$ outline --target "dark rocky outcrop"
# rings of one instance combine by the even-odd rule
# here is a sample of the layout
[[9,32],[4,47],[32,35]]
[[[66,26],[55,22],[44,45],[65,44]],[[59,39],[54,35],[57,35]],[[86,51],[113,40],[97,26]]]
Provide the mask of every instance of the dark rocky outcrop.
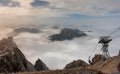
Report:
[[92,60],[94,61],[91,63],[94,63],[87,68],[98,70],[103,72],[104,73],[110,74],[114,73],[118,73],[119,72],[120,74],[120,55],[114,56],[115,57],[110,57],[107,59],[106,59],[101,55],[95,55],[95,58],[94,56]]
[[31,72],[35,71],[48,70],[48,69],[44,63],[39,59],[36,63],[35,67],[25,58],[24,54],[20,51],[15,42],[14,42],[12,37],[8,37],[6,40],[5,38],[0,41],[0,73],[9,73],[13,72],[11,73],[20,72]]
[[120,72],[120,61],[117,67]]
[[[89,70],[93,70],[93,73],[95,71],[99,71],[106,74],[120,74],[120,54],[116,56],[107,58],[107,59],[101,55],[100,54],[96,54],[93,58],[92,60],[92,64],[89,65],[83,61],[80,60],[74,61],[66,65],[67,66],[63,69],[70,69],[79,68],[84,69],[85,72],[89,72]],[[84,71],[80,72],[83,73],[83,72]]]
[[76,68],[80,67],[84,68],[90,65],[88,64],[82,60],[77,60],[75,61],[74,61],[66,65],[64,69]]
[[64,28],[64,30],[63,28],[59,34],[56,34],[49,36],[49,39],[52,41],[60,41],[67,40],[71,40],[76,37],[80,37],[87,36],[87,34],[86,34],[82,31],[77,30],[79,29],[74,29]]
[[65,70],[64,74],[105,74],[100,71],[95,69],[90,68],[92,69],[88,68],[89,66],[91,66],[82,60],[77,60],[72,62],[68,64],[67,64],[63,70]]
[[29,71],[27,72],[34,71],[35,71],[35,69],[33,65],[27,60],[23,54],[18,48],[16,44],[14,42],[12,37],[10,37],[6,39],[2,39],[0,42],[0,73],[3,72],[9,72],[7,73],[12,72],[22,72]]
[[120,54],[120,49],[119,52],[118,57]]
[[93,65],[100,61],[105,61],[107,59],[105,57],[100,54],[96,54],[92,59],[91,65],[92,64]]
[[51,28],[55,29],[60,29],[60,27],[56,25]]
[[35,64],[34,67],[35,67],[37,71],[48,70],[50,69],[39,59],[38,59]]

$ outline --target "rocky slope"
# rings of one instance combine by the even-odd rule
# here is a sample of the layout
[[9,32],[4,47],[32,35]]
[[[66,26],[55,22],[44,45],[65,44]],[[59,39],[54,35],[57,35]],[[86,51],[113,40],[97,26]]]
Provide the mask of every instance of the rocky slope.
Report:
[[92,59],[91,63],[89,64],[94,65],[100,61],[103,61],[108,60],[106,58],[99,54],[96,54]]
[[[92,69],[90,68],[95,69],[101,71],[105,73],[111,74],[112,73],[116,73],[120,74],[120,55],[114,56],[115,57],[111,57],[107,59],[106,60],[103,56],[99,55],[95,55],[95,56],[92,60],[93,62],[91,63],[93,64],[88,67],[88,68]],[[99,57],[99,61],[98,59]],[[96,58],[96,56],[97,56],[97,57]]]
[[14,42],[12,37],[10,37],[6,39],[2,39],[0,42],[0,72],[18,72],[31,71],[35,71],[35,69],[33,65],[27,60],[23,54],[18,48],[16,44]]
[[39,59],[36,61],[34,68],[35,67],[37,71],[48,70],[50,69]]
[[76,68],[72,68],[72,69],[58,70],[53,70],[45,71],[35,72],[31,72],[19,73],[15,73],[18,74],[105,74],[103,73],[102,72],[90,69],[86,69]]
[[92,70],[98,71],[102,72],[106,74],[120,74],[120,54],[116,56],[112,57],[111,57],[107,59],[101,55],[100,54],[96,54],[92,59],[91,64],[89,65],[83,61],[81,60],[74,61],[66,65],[65,69],[79,68],[84,69],[87,71]]
[[67,40],[71,40],[76,37],[80,37],[87,36],[87,34],[86,34],[82,31],[77,30],[79,29],[74,29],[64,28],[64,30],[63,28],[59,34],[56,34],[49,36],[49,39],[52,41],[60,41]]
[[84,68],[90,65],[88,64],[82,60],[76,60],[66,65],[64,69],[76,68],[79,67]]
[[[4,73],[19,72],[31,72],[36,71],[35,67],[26,59],[24,55],[19,49],[13,40],[13,38],[12,37],[8,37],[6,40],[5,38],[0,41],[0,73]],[[44,66],[41,67],[40,65],[41,69],[43,67],[42,71],[43,69],[44,71]],[[39,64],[44,64],[40,62]]]

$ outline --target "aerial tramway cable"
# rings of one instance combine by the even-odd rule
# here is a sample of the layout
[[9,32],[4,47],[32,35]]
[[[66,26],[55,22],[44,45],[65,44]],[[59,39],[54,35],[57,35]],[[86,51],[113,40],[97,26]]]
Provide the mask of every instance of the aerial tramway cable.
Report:
[[[93,55],[96,50],[99,43],[98,42],[94,48],[93,52],[92,53],[89,57],[90,60],[91,56],[93,56]],[[120,27],[116,29],[107,35],[108,36],[110,36],[114,33],[120,30]],[[112,40],[117,38],[120,37],[120,35],[117,36],[113,38],[112,39]]]
[[119,37],[120,37],[120,35],[119,35],[115,37],[114,36],[113,40]]
[[[118,28],[109,34],[107,35],[109,36],[116,32],[120,30],[120,27]],[[113,38],[111,39],[113,40],[119,37],[120,37],[120,35],[118,35]]]
[[97,48],[98,44],[98,42],[94,48],[93,52],[92,53],[89,57],[90,59],[91,57],[91,55],[92,57]]
[[116,29],[112,32],[107,35],[108,36],[109,36],[116,32],[120,29],[120,27]]

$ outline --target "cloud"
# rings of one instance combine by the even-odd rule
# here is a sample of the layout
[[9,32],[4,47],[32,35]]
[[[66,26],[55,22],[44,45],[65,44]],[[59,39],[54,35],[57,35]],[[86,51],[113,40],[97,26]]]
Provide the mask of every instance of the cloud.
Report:
[[[46,32],[41,33],[43,34],[33,34],[35,35],[28,33],[21,33],[19,36],[15,37],[15,40],[17,44],[22,51],[26,56],[28,60],[32,62],[34,64],[37,59],[40,58],[45,62],[50,69],[61,69],[66,66],[65,65],[74,60],[78,59],[82,59],[87,61],[88,56],[91,55],[92,51],[91,51],[96,43],[97,40],[95,39],[90,40],[85,38],[78,38],[71,41],[65,40],[67,41],[57,42],[50,42],[47,40],[48,32],[48,31]],[[29,54],[28,52],[29,50]],[[50,33],[50,30],[49,31]]]
[[[115,18],[120,16],[120,8],[119,0],[86,0],[0,0],[1,3],[0,4],[4,4],[5,5],[0,5],[0,24],[8,25],[15,24],[15,25],[22,24],[41,24],[58,24],[57,22],[59,22],[59,24],[75,24],[78,22],[83,22],[77,19],[81,18],[87,18],[87,19],[92,17],[93,18],[103,18],[107,17],[111,18]],[[15,2],[19,3],[19,6],[16,5],[15,7],[10,7],[9,4],[14,4],[14,2],[17,3]],[[30,5],[33,4],[34,6]],[[82,20],[84,19],[80,19]],[[112,16],[114,17],[111,17]],[[19,20],[20,19],[22,20]]]
[[39,29],[35,28],[23,27],[18,28],[14,29],[14,31],[6,35],[9,36],[16,36],[20,34],[21,33],[27,33],[25,32],[32,33],[36,33],[36,34],[41,32]]
[[30,4],[34,7],[43,6],[48,6],[49,4],[49,2],[40,0],[33,0],[35,1]]
[[1,34],[0,40],[3,38],[7,37],[7,34],[12,32],[14,30],[12,28],[0,26],[0,36]]
[[[120,7],[119,2],[119,0],[104,0],[106,1],[102,0],[88,0],[90,1],[86,0],[68,0],[62,1],[58,0],[52,1],[53,0],[50,1],[51,5],[52,6],[56,8],[60,8],[64,10],[63,11],[69,14],[78,14],[92,16],[92,15],[97,16],[102,16],[100,15],[104,16],[108,15],[110,11],[119,10],[120,10],[119,5]],[[46,0],[48,1],[50,0]]]
[[12,7],[16,7],[20,6],[20,3],[18,1],[6,0],[0,0],[0,5],[5,6]]
[[[107,23],[109,25],[102,24],[102,22],[100,23],[97,20],[94,25],[93,22],[94,23],[95,20],[93,18],[93,21],[92,26],[88,25],[84,26],[79,26],[81,25],[76,26],[72,25],[73,26],[67,25],[62,25],[58,27],[67,27],[78,28],[80,30],[92,30],[92,32],[85,32],[87,33],[89,37],[81,38],[76,38],[70,41],[66,40],[61,42],[59,41],[51,42],[48,40],[48,36],[53,35],[51,34],[59,33],[61,29],[62,28],[58,29],[50,28],[53,26],[51,25],[47,26],[43,25],[35,26],[36,25],[30,26],[32,25],[26,25],[29,27],[34,27],[38,28],[43,32],[38,33],[22,32],[18,35],[14,37],[14,40],[17,44],[20,49],[25,55],[28,60],[34,64],[37,59],[39,58],[44,62],[45,62],[50,69],[60,69],[64,67],[65,67],[65,65],[74,60],[81,59],[87,61],[89,56],[94,56],[95,52],[97,54],[99,53],[99,54],[101,53],[100,49],[101,45],[98,46],[96,50],[97,51],[94,51],[94,48],[98,41],[99,36],[106,35],[114,30],[120,26],[117,24],[113,25],[109,24],[111,21]],[[114,40],[110,43],[110,47],[109,48],[111,56],[118,54],[120,42],[119,44],[119,38]],[[6,34],[12,32],[16,28],[14,24],[12,27],[1,27],[0,25],[0,31],[1,37],[5,37]],[[119,31],[113,35],[111,36],[117,36],[119,33]],[[89,24],[91,24],[90,21]],[[96,25],[98,23],[100,24]],[[21,25],[18,26],[21,27]],[[29,54],[28,52],[29,50]]]
[[[2,6],[0,11],[0,15],[4,16],[7,15],[6,18],[7,16],[11,17],[15,16],[30,17],[32,16],[33,17],[49,18],[54,17],[65,17],[76,14],[80,15],[91,16],[112,16],[116,15],[118,16],[120,15],[119,10],[120,12],[120,6],[119,2],[120,2],[119,0],[88,0],[90,1],[86,0],[2,0],[0,1]],[[15,8],[7,7],[3,7],[6,6],[18,6],[19,3],[20,7]],[[42,5],[42,9],[41,7]]]
[[[29,61],[30,61],[34,64],[37,59],[39,58],[45,62],[50,69],[60,69],[64,67],[65,67],[65,65],[74,60],[78,59],[82,59],[86,61],[87,61],[89,56],[91,56],[93,57],[95,53],[101,53],[100,49],[101,45],[98,46],[95,52],[94,49],[94,48],[98,41],[99,36],[103,35],[103,33],[107,34],[109,32],[112,30],[113,30],[119,26],[116,26],[104,25],[104,29],[101,25],[93,25],[92,27],[88,27],[89,25],[87,26],[86,24],[86,27],[76,27],[81,30],[81,29],[88,30],[86,29],[90,29],[93,31],[89,33],[88,32],[86,33],[90,36],[89,37],[81,38],[76,38],[72,40],[71,41],[67,40],[60,42],[59,41],[51,42],[48,40],[48,36],[53,34],[55,33],[59,33],[60,31],[60,29],[55,29],[51,28],[51,26],[44,28],[41,27],[41,30],[42,32],[38,34],[28,33],[21,33],[17,36],[14,38],[17,44],[22,51],[25,55]],[[111,42],[113,45],[110,45],[110,51],[111,55],[115,55],[119,53],[117,52],[119,47],[115,45],[120,43],[118,41],[116,44],[116,40],[114,43],[114,40],[113,43]],[[96,38],[96,35],[100,35],[98,36]],[[68,27],[70,26],[68,25],[67,25]],[[116,51],[113,50],[116,49]],[[67,26],[62,26],[65,27]],[[107,26],[107,30],[106,28]],[[29,50],[29,54],[28,52]],[[93,52],[94,50],[94,54]],[[111,53],[112,52],[114,53]]]

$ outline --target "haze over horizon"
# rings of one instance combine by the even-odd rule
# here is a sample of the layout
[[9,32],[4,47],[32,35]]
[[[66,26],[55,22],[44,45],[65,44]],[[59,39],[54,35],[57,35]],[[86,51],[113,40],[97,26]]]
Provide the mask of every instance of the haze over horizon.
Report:
[[[82,59],[86,61],[93,51],[94,48],[98,41],[99,36],[106,35],[110,33],[120,26],[120,0],[0,0],[0,35],[1,35],[0,39],[1,39],[9,35],[13,34],[13,31],[17,28],[25,27],[30,28],[35,28],[41,31],[42,32],[36,33],[32,33],[28,31],[26,32],[21,32],[13,37],[18,46],[25,55],[29,61],[33,63],[39,58],[45,62],[51,70],[52,69],[57,69],[62,68],[68,63],[74,60],[78,59]],[[76,38],[72,40],[50,42],[47,37],[53,34],[59,33],[62,28],[76,28],[82,31],[92,31],[90,32],[84,32],[89,35],[88,36],[84,38]],[[110,50],[111,56],[118,54],[120,47],[119,48],[120,43],[119,42],[120,38],[117,38],[110,43]],[[118,32],[111,36],[113,38],[118,35],[120,34],[120,30]],[[97,49],[96,53],[100,53],[100,45]],[[59,28],[57,29],[53,28],[54,26],[58,26]]]

